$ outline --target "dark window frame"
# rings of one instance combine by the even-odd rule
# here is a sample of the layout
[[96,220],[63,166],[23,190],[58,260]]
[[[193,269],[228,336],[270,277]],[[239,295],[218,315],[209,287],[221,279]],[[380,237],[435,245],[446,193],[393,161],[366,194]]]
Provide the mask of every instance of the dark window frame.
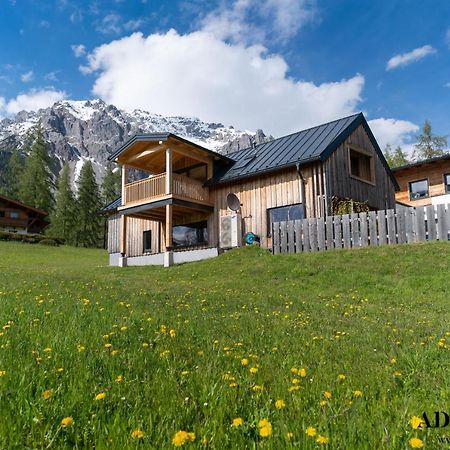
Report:
[[[373,153],[365,149],[350,145],[348,148],[348,170],[350,178],[352,178],[362,182],[367,183],[374,186],[376,185],[375,166],[375,161]],[[368,158],[370,179],[365,178],[359,175],[353,173],[352,168],[352,153],[360,154],[360,156]]]
[[[301,206],[303,209],[303,219],[306,218],[306,211],[304,203],[300,202],[296,203],[285,205],[276,206],[276,207],[267,208],[266,213],[267,233],[267,237],[271,237],[272,228],[271,213],[273,211],[278,209],[279,210],[283,208],[290,208],[296,206]],[[293,220],[291,219],[285,219],[288,220]],[[303,220],[301,219],[296,219],[299,220]]]
[[[427,178],[421,178],[423,179],[413,180],[408,182],[408,189],[409,197],[410,201],[415,201],[425,199],[430,197],[430,186],[429,179]],[[427,195],[419,197],[413,197],[412,194],[413,194],[411,188],[414,183],[424,182],[422,181],[426,181],[427,185]]]
[[[443,177],[444,181],[444,190],[445,194],[450,194],[450,173],[444,173]],[[446,178],[448,177],[448,183],[446,179]]]
[[[144,231],[143,232],[143,253],[152,253],[152,230],[146,230]],[[149,241],[150,247],[147,247],[146,244],[146,236],[150,236],[149,239]]]

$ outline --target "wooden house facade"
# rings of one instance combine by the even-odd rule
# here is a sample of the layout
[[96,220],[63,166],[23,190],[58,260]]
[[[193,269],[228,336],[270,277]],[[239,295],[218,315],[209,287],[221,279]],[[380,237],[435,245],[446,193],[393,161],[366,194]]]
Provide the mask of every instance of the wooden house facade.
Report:
[[33,233],[39,233],[49,224],[44,220],[48,213],[24,204],[18,201],[0,195],[0,231],[3,231],[22,234]]
[[[223,230],[228,224],[229,216],[238,215],[238,242],[244,234],[250,232],[259,237],[262,246],[269,247],[271,242],[271,223],[282,220],[325,216],[330,213],[332,196],[348,197],[356,201],[365,201],[373,210],[394,208],[396,182],[363,115],[361,113],[223,156],[169,133],[135,136],[109,158],[122,166],[122,196],[103,210],[109,215],[108,248],[112,265],[169,264],[215,256],[223,245]],[[239,211],[230,211],[226,199],[232,192],[240,201]],[[129,179],[130,170],[148,173],[148,177],[133,181]]]
[[402,205],[411,206],[420,206],[434,204],[450,203],[450,154],[417,162],[392,169],[395,175],[400,189],[396,193],[396,201]]

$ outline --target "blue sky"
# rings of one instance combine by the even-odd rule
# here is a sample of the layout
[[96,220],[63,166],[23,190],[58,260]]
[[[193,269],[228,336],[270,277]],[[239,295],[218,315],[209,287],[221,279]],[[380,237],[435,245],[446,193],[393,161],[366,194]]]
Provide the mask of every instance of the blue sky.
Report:
[[189,115],[242,128],[254,129],[258,127],[277,136],[361,110],[365,113],[381,145],[389,143],[410,148],[418,128],[428,118],[437,133],[450,135],[450,2],[444,0],[425,3],[421,1],[279,0],[165,1],[141,0],[91,1],[54,0],[0,0],[0,116],[10,116],[22,109],[37,109],[63,98],[75,100],[99,97],[124,109],[141,108],[155,113]]

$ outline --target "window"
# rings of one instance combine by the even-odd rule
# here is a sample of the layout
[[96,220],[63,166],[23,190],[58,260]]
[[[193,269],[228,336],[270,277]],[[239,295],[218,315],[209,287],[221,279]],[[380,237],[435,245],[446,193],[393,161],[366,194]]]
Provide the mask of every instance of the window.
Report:
[[414,181],[409,183],[410,200],[415,200],[423,198],[427,198],[429,195],[429,187],[427,178],[422,180]]
[[5,217],[5,211],[0,211],[0,218],[3,217]]
[[277,222],[283,221],[304,219],[305,217],[304,207],[302,203],[296,204],[274,208],[268,209],[268,235],[272,234],[271,233],[272,227],[272,223]]
[[19,212],[15,211],[13,211],[9,212],[9,214],[10,218],[15,219],[19,219]]
[[143,232],[143,253],[150,253],[152,250],[152,245],[151,247],[152,239],[152,234],[151,230],[148,230]]
[[198,222],[184,225],[173,226],[173,247],[190,246],[199,245],[208,243],[207,221]]
[[444,181],[445,193],[450,193],[450,174],[445,174],[444,177]]
[[363,152],[350,148],[349,151],[349,157],[350,175],[360,180],[372,183],[374,183],[375,179],[374,175],[373,158],[372,156]]

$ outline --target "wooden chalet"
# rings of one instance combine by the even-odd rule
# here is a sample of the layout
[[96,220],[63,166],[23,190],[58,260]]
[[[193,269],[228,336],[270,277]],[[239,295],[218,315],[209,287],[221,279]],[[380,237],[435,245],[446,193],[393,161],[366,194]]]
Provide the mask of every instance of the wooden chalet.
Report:
[[40,233],[49,223],[44,219],[48,214],[44,211],[40,210],[4,196],[0,196],[0,231],[3,231],[22,234],[33,233]]
[[395,175],[400,188],[396,194],[396,200],[399,204],[407,206],[421,206],[425,205],[450,203],[450,153],[443,156],[433,158],[397,167],[392,170]]
[[[271,222],[283,220],[325,216],[329,214],[332,196],[349,197],[356,201],[367,201],[371,210],[394,208],[396,182],[362,113],[360,113],[223,156],[170,133],[139,135],[132,138],[109,157],[122,167],[122,196],[103,210],[109,215],[108,247],[111,265],[170,264],[216,256],[220,249],[240,245],[243,233],[252,232],[259,237],[263,247],[270,246]],[[238,212],[228,209],[227,198],[230,193],[235,194],[241,203]],[[145,177],[132,181],[129,174],[135,176],[145,173]]]

